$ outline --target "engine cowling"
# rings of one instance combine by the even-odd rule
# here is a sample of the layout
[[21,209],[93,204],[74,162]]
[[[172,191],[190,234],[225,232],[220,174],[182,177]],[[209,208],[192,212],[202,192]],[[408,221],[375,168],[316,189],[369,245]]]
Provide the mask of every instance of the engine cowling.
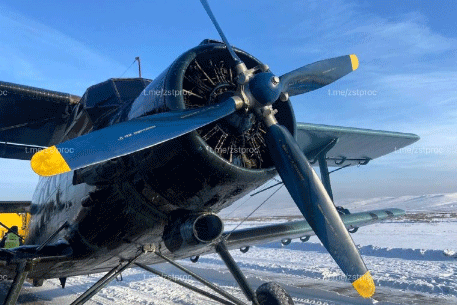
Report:
[[[226,97],[234,94],[236,90],[236,74],[233,69],[233,61],[223,44],[209,40],[205,40],[197,47],[188,51],[181,56],[146,89],[133,105],[129,114],[129,118],[173,110],[198,108],[221,102]],[[266,149],[265,136],[266,125],[252,113],[245,113],[237,112],[227,118],[201,128],[193,135],[196,141],[206,146],[210,151],[226,161],[236,166],[249,169],[264,169],[271,168],[273,164]],[[273,106],[279,112],[276,116],[280,124],[284,125],[291,133],[295,135],[295,120],[290,101],[282,102],[278,100]],[[251,55],[238,49],[234,49],[249,69],[263,64]]]
[[[157,192],[178,208],[193,210],[205,210],[210,206],[216,210],[224,207],[271,179],[277,173],[266,147],[265,135],[266,125],[252,113],[237,113],[199,129],[187,135],[133,155],[133,166],[139,167],[147,165],[149,170],[139,177],[143,182],[141,188],[146,187],[149,194]],[[166,70],[147,87],[132,105],[128,114],[129,119],[157,113],[182,109],[198,108],[221,102],[228,96],[232,95],[236,89],[236,74],[233,70],[233,61],[224,44],[208,40],[183,54],[170,65]],[[278,100],[272,106],[279,111],[275,118],[294,135],[295,131],[295,120],[290,101],[283,102]],[[251,55],[239,49],[234,49],[249,69],[263,64]]]

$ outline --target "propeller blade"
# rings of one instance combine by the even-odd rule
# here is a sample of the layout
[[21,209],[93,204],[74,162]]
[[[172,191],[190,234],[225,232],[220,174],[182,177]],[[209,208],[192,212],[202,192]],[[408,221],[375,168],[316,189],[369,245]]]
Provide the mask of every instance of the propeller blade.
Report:
[[139,118],[107,127],[48,148],[38,152],[32,157],[31,162],[32,169],[40,176],[51,176],[78,169],[94,164],[142,150],[183,135],[229,115],[234,112],[239,98],[232,97],[219,104],[197,109],[163,113]]
[[307,65],[285,74],[280,77],[280,80],[283,86],[283,92],[287,92],[291,96],[297,95],[318,89],[331,83],[351,72],[357,69],[359,64],[357,56],[353,54],[324,60]]
[[203,6],[206,11],[212,22],[226,46],[231,55],[234,60],[236,65],[243,63],[241,60],[234,51],[230,44],[229,43],[226,37],[218,23],[211,9],[207,0],[200,0]]
[[320,180],[293,137],[284,126],[276,124],[269,126],[267,142],[269,150],[279,174],[299,209],[325,247],[361,296],[366,298],[373,296],[375,289],[374,282],[361,257],[359,252],[340,217],[333,203]]

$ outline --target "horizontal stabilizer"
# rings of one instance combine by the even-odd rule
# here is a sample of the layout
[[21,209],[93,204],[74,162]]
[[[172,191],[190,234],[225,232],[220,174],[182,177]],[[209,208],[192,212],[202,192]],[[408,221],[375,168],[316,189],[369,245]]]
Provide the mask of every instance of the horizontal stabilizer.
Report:
[[[9,249],[0,249],[0,273],[4,278],[13,279],[16,273],[16,265],[21,262],[33,262],[33,271],[41,274],[47,271],[58,263],[68,261],[71,257],[73,253],[73,250],[69,244],[63,241],[60,241],[55,243],[43,246],[37,245],[25,245]],[[30,272],[28,276],[33,276],[33,272]]]
[[0,201],[0,213],[25,213],[30,212],[31,201]]

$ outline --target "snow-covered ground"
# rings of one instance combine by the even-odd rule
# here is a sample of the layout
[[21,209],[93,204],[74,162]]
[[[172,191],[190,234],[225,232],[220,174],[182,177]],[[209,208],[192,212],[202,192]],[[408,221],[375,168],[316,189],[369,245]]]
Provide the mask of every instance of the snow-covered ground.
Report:
[[[457,193],[411,197],[381,198],[352,202],[336,202],[355,211],[360,211],[394,207],[405,209],[408,213],[406,217],[361,228],[352,237],[359,246],[361,253],[377,284],[377,292],[372,300],[357,298],[356,293],[315,236],[305,243],[294,240],[289,246],[282,246],[279,242],[253,247],[246,254],[236,250],[230,251],[254,287],[268,281],[278,281],[289,291],[297,304],[457,304]],[[122,281],[115,281],[96,295],[88,304],[212,304],[216,303],[139,269],[131,269],[124,272]],[[96,275],[68,278],[66,289],[61,289],[58,280],[47,280],[43,287],[36,288],[27,283],[20,297],[20,304],[53,305],[69,304],[102,275]],[[185,259],[183,264],[242,299],[241,292],[216,254],[202,256],[196,265]],[[264,205],[248,220],[241,227],[264,225],[268,223],[294,220],[299,213],[293,203],[280,204],[275,200]],[[227,219],[226,230],[233,229],[248,214],[257,207],[258,203],[242,201],[221,213]],[[154,267],[202,288],[199,284],[169,265],[163,264]]]

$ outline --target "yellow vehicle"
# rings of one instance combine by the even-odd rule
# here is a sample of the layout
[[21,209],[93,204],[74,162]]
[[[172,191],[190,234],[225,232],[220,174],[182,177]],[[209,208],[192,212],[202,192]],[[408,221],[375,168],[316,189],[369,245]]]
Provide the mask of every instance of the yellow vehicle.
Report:
[[18,226],[18,232],[21,237],[25,239],[28,234],[28,227],[30,219],[30,214],[28,211],[27,205],[30,203],[26,202],[17,207],[15,213],[3,213],[0,208],[0,240],[8,233],[8,228],[11,228],[13,226]]

